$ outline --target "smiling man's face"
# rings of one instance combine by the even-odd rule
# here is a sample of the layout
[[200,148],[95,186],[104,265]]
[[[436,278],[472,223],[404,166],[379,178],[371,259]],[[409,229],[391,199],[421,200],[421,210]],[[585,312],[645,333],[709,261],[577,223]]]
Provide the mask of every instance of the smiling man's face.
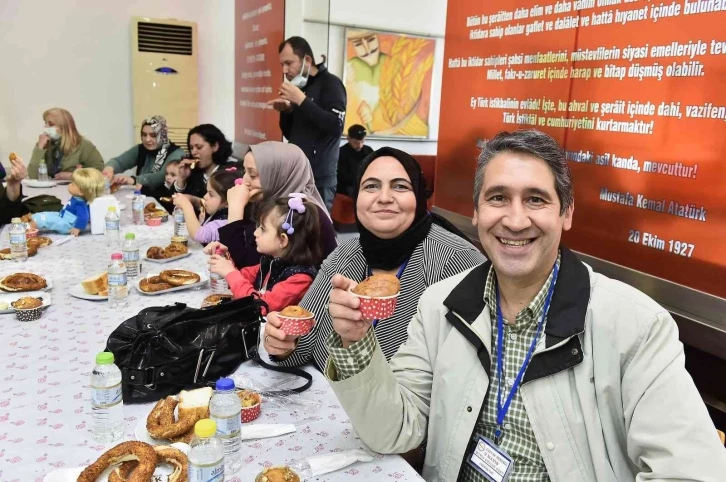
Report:
[[473,224],[477,227],[480,240],[499,277],[505,277],[521,282],[540,278],[551,270],[556,260],[562,232],[571,229],[574,205],[560,215],[561,204],[555,188],[555,177],[544,160],[527,154],[506,151],[498,154],[486,165],[484,172],[484,180],[473,219]]

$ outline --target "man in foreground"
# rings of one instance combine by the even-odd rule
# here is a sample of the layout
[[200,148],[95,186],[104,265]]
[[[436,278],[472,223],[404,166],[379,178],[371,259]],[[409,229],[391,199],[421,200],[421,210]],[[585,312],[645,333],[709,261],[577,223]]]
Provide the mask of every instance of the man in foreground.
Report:
[[638,290],[593,272],[560,242],[561,234],[572,226],[574,202],[571,174],[563,152],[553,139],[537,130],[499,134],[484,147],[476,170],[473,221],[490,262],[431,286],[420,299],[418,312],[409,325],[407,341],[387,365],[368,321],[361,318],[358,299],[346,291],[353,285],[341,277],[334,278],[329,307],[335,331],[328,340],[330,355],[326,375],[362,440],[372,449],[384,453],[401,453],[429,438],[423,475],[427,481],[634,481],[657,480],[720,481],[726,472],[726,452],[692,381],[684,367],[684,356],[675,323],[667,311]]
[[328,210],[331,211],[336,191],[339,144],[345,119],[346,101],[346,92],[341,80],[329,72],[323,63],[315,65],[312,49],[306,40],[300,37],[290,37],[279,46],[280,61],[285,79],[278,90],[279,97],[267,103],[280,112],[280,127],[284,136],[290,142],[300,147],[310,161],[314,176],[316,186]]

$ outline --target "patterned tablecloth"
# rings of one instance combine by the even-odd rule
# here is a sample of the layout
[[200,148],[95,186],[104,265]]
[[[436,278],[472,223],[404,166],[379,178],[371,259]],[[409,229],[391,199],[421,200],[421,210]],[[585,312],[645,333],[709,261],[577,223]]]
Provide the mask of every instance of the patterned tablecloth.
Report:
[[[197,307],[209,292],[209,287],[177,292],[161,296],[144,296],[131,289],[129,307],[113,312],[106,303],[82,300],[69,296],[69,289],[85,278],[105,270],[112,253],[120,250],[107,245],[103,237],[86,234],[60,245],[41,249],[36,256],[21,264],[9,261],[0,261],[0,277],[21,270],[36,273],[52,280],[51,305],[38,322],[19,323],[13,314],[1,314],[0,368],[0,481],[42,481],[46,474],[58,468],[82,466],[91,462],[112,445],[94,443],[90,431],[90,405],[89,380],[96,353],[102,350],[111,331],[123,321],[145,307],[182,302]],[[307,368],[315,377],[312,388],[301,396],[306,399],[319,402],[319,408],[305,414],[263,408],[263,413],[255,423],[297,423],[297,432],[284,436],[243,442],[243,467],[230,481],[250,481],[266,466],[283,464],[312,455],[364,447],[325,379],[313,368]],[[369,463],[358,463],[340,471],[322,476],[315,480],[422,480],[400,456],[379,456]],[[122,213],[122,232],[134,232],[144,254],[149,245],[167,245],[173,228],[171,221],[159,227],[130,225],[130,209]],[[248,363],[241,366],[236,374],[250,377],[267,386],[274,386],[285,376]],[[133,439],[135,426],[145,419],[152,405],[124,405],[126,440]],[[193,255],[170,264],[175,268],[205,271],[206,258],[198,244],[190,247]],[[68,197],[65,186],[44,190],[26,188],[24,193],[31,196],[42,193],[54,194],[65,201]],[[143,273],[157,272],[168,265],[143,263]],[[0,234],[0,247],[7,247],[9,242],[6,227]],[[67,236],[51,234],[55,244]],[[119,200],[129,192],[122,190]]]

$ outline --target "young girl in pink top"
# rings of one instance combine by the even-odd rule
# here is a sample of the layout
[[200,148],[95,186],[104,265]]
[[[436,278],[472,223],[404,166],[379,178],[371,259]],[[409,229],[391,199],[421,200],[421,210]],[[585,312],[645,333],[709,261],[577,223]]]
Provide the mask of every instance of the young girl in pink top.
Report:
[[197,218],[193,204],[186,195],[176,193],[173,197],[173,204],[182,208],[190,238],[204,245],[219,240],[218,229],[227,224],[228,209],[227,200],[227,191],[235,185],[235,181],[242,178],[242,173],[233,166],[224,170],[219,170],[210,177],[207,183],[207,192],[203,198],[201,207],[205,214],[203,223]]
[[258,226],[254,233],[257,250],[262,256],[260,264],[237,270],[231,261],[220,255],[213,255],[209,262],[211,272],[224,276],[228,283],[235,299],[257,293],[267,304],[270,311],[279,311],[290,305],[298,304],[312,283],[322,260],[319,214],[315,205],[304,199],[304,194],[292,193],[289,198],[281,198],[264,202],[258,214]]

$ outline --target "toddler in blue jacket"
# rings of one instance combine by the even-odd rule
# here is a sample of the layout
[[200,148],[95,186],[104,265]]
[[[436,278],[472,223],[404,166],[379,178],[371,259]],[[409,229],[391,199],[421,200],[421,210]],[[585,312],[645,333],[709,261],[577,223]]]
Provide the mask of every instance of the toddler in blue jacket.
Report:
[[72,197],[70,201],[58,212],[45,212],[37,213],[32,216],[31,228],[53,231],[62,234],[70,234],[77,237],[81,231],[85,230],[90,220],[90,211],[89,204],[96,198],[103,195],[104,185],[104,178],[99,170],[92,168],[81,168],[73,172],[68,190]]

